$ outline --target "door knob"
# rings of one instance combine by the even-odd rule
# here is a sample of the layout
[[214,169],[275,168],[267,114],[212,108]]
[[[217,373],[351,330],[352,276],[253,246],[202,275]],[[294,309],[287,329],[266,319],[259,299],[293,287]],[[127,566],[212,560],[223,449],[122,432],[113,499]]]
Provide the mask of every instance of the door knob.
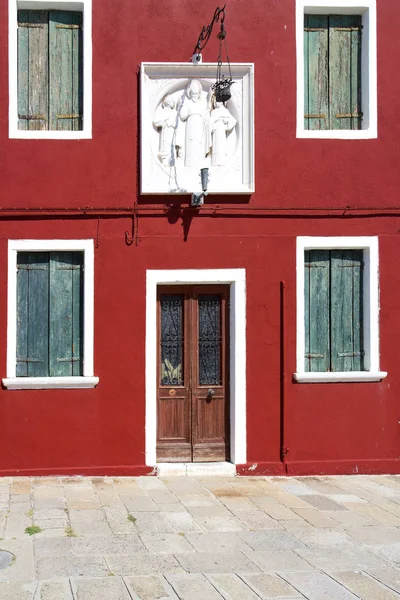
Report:
[[208,397],[212,397],[211,398],[215,396],[215,392],[214,390],[210,388],[207,393]]

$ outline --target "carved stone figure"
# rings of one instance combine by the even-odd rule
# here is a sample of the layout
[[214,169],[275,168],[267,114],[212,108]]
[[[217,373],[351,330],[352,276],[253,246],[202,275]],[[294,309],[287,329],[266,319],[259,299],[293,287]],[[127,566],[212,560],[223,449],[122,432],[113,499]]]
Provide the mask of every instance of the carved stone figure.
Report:
[[219,102],[214,99],[214,108],[211,112],[210,119],[211,147],[211,166],[225,166],[228,162],[228,150],[227,137],[234,128],[236,124],[236,120],[222,102]]
[[153,122],[155,127],[159,128],[159,148],[158,157],[162,164],[166,166],[171,166],[175,164],[176,148],[176,139],[175,141],[177,122],[177,112],[175,108],[175,102],[170,96],[166,96],[161,104],[156,110]]
[[208,119],[209,114],[206,103],[202,95],[202,87],[200,81],[196,80],[192,80],[188,86],[186,92],[186,97],[183,102],[182,106],[178,110],[181,120],[186,123],[184,155],[184,165],[187,167],[197,167],[201,168],[204,164],[205,158],[207,151]]

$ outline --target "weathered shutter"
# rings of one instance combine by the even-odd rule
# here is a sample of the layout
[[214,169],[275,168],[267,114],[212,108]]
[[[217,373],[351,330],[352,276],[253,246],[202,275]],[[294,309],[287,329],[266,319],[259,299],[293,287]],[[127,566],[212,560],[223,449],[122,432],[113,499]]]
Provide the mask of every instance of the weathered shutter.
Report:
[[48,356],[49,308],[48,304],[49,298],[49,253],[18,253],[17,266],[17,365],[16,370],[17,376],[48,376]]
[[29,253],[18,253],[17,258],[17,344],[16,375],[23,377],[28,375],[28,365],[27,361],[28,353],[28,331],[29,317],[28,313],[29,273],[28,269],[29,263]]
[[305,370],[315,372],[330,371],[330,291],[329,280],[330,276],[329,263],[329,250],[311,250],[305,252]]
[[305,129],[320,130],[325,129],[329,129],[329,80],[328,57],[328,16],[324,15],[305,15],[304,20],[304,63],[305,79],[304,83],[305,93]]
[[50,376],[63,376],[82,375],[83,356],[81,347],[83,322],[82,317],[82,281],[83,277],[82,258],[82,252],[52,252],[50,256],[50,327],[49,348]]
[[82,13],[69,11],[49,11],[49,41],[50,83],[50,130],[82,130],[83,97],[83,49],[82,26]]
[[364,369],[363,350],[363,280],[362,276],[363,262],[363,250],[331,250],[331,370],[336,372],[359,371]]
[[362,19],[361,15],[330,15],[329,20],[329,67],[330,89],[330,129],[361,129],[361,108],[361,27]]
[[22,130],[43,130],[48,129],[48,106],[49,102],[48,91],[48,11],[20,10],[18,14],[18,128]]

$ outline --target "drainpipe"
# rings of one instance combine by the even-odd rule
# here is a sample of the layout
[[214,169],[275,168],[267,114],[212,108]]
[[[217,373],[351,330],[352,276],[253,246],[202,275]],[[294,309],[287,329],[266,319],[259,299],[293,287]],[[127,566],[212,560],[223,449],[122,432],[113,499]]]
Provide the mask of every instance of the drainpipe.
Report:
[[285,437],[286,431],[286,405],[285,401],[286,381],[285,358],[285,299],[286,285],[285,281],[281,281],[280,284],[280,458],[284,468],[284,472],[287,476],[288,472],[286,458],[289,450],[286,445],[286,441]]

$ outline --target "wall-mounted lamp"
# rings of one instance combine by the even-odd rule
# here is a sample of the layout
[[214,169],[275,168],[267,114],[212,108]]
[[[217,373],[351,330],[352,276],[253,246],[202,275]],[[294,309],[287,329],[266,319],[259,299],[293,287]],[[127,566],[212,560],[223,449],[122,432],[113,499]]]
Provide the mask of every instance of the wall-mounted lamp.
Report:
[[[192,61],[195,65],[202,62],[202,57],[201,52],[206,45],[210,37],[214,24],[220,21],[220,31],[217,35],[220,43],[219,48],[219,52],[217,62],[217,68],[216,81],[211,87],[214,93],[216,100],[220,102],[227,102],[231,97],[230,88],[234,82],[232,78],[230,63],[226,41],[226,32],[224,24],[225,18],[225,12],[226,4],[221,8],[217,7],[215,11],[210,25],[204,26],[200,34],[192,57]],[[223,62],[222,58],[223,52],[223,44],[225,49],[226,60],[229,72],[229,77],[225,77],[223,73]]]
[[209,168],[201,168],[200,171],[202,191],[201,193],[193,193],[191,200],[191,207],[198,207],[204,204],[204,199],[207,194],[208,183],[209,179]]

